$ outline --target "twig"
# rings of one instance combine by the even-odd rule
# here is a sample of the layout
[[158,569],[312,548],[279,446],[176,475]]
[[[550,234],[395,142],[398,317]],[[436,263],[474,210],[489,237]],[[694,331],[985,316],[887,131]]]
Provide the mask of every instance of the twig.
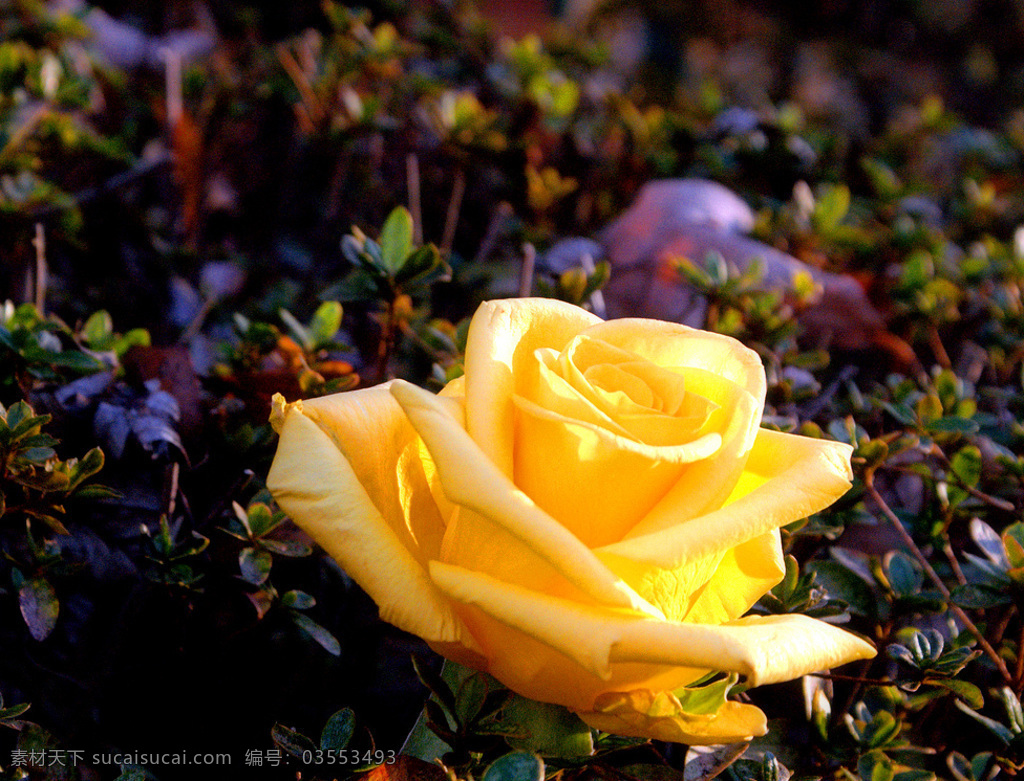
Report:
[[35,227],[35,236],[32,241],[35,251],[34,298],[36,308],[40,315],[45,314],[45,303],[48,278],[47,270],[45,233],[42,222],[36,222]]
[[507,223],[513,213],[511,205],[507,201],[502,201],[497,206],[478,250],[473,260],[473,264],[481,263],[491,254]]
[[929,452],[939,458],[947,469],[956,479],[957,486],[964,490],[972,496],[1001,510],[1008,512],[1013,512],[1017,509],[1014,504],[1006,500],[995,497],[983,492],[976,488],[966,483],[963,479],[953,468],[950,460],[938,445],[933,445]]
[[874,486],[874,470],[866,472],[864,482],[867,492],[877,504],[903,542],[921,565],[927,575],[949,604],[950,609],[978,641],[980,646],[993,662],[1007,684],[1012,686],[1015,682],[1003,660],[974,623],[961,608],[952,600],[950,591],[935,571],[919,547]]
[[938,363],[945,369],[950,369],[952,366],[952,362],[942,342],[937,328],[934,324],[930,324],[927,330],[928,341]]
[[518,291],[519,297],[528,297],[532,290],[534,271],[536,259],[536,248],[528,242],[523,244],[523,262],[521,267]]
[[165,86],[166,126],[172,130],[177,127],[183,116],[184,110],[182,75],[182,63],[180,54],[172,48],[165,47],[160,49],[159,53],[165,64]]
[[409,207],[413,222],[413,237],[416,245],[421,245],[423,241],[422,214],[421,209],[420,177],[418,157],[414,152],[406,155],[406,172]]
[[295,85],[298,90],[311,122],[316,125],[324,118],[324,112],[309,80],[306,74],[285,45],[280,44],[275,47],[275,52],[280,63]]
[[[595,290],[589,298],[591,304],[596,315],[603,318],[606,316],[606,307],[603,295],[600,290]],[[588,253],[584,253],[580,260],[581,266],[588,277],[595,273],[595,265],[592,256]]]
[[959,584],[964,585],[968,582],[956,558],[948,539],[948,535],[943,535],[947,537],[943,545],[943,551],[946,556],[952,570]]
[[23,123],[14,130],[0,150],[0,160],[2,160],[17,149],[31,134],[44,117],[50,112],[50,108],[48,104],[42,103],[35,107]]
[[396,320],[396,299],[392,297],[387,302],[386,311],[383,316],[382,329],[378,349],[376,372],[378,384],[384,382],[388,379],[387,374],[395,340]]
[[1021,629],[1017,645],[1017,653],[1015,669],[1015,680],[1014,691],[1019,696],[1024,685],[1024,622],[1022,622]]
[[845,681],[868,685],[879,686],[893,686],[895,682],[885,679],[878,679],[832,673],[808,673],[809,676],[826,680],[841,681]]
[[466,177],[463,169],[459,167],[457,171],[452,193],[447,212],[443,236],[440,251],[441,257],[447,257],[451,252],[466,184]]
[[815,398],[805,405],[801,413],[802,417],[806,420],[811,420],[817,415],[830,403],[842,384],[854,378],[859,370],[857,366],[849,364],[841,369],[837,377]]

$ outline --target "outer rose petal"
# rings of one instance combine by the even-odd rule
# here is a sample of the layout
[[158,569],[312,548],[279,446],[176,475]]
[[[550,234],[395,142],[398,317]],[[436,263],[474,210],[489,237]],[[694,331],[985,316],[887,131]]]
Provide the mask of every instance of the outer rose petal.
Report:
[[741,673],[754,685],[790,680],[813,671],[876,655],[872,646],[849,632],[802,615],[744,617],[717,627],[648,619],[620,611],[591,607],[499,581],[488,575],[433,561],[429,571],[436,584],[451,598],[475,607],[497,624],[514,629],[550,648],[553,656],[566,656],[581,668],[571,686],[566,685],[564,664],[552,662],[549,676],[538,665],[535,653],[522,661],[508,645],[488,649],[490,673],[515,691],[542,699],[537,693],[559,692],[557,702],[579,710],[592,710],[597,695],[612,690],[633,690],[668,668],[691,674],[677,685],[683,685],[709,670]]
[[[435,549],[442,530],[407,525],[406,516],[415,512],[421,525],[431,517],[423,474],[409,450],[416,445],[415,434],[384,387],[286,405],[278,399],[273,417],[280,436],[279,446],[266,483],[283,509],[375,599],[384,620],[435,643],[450,657],[479,665],[476,643],[450,605],[428,578],[425,563],[435,551],[422,549],[416,533]],[[417,489],[415,498],[398,491],[397,482],[404,480]],[[372,486],[377,506],[366,489]],[[347,450],[359,451],[350,460]],[[433,520],[441,524],[434,508]],[[381,448],[380,440],[390,443]]]
[[589,726],[615,734],[651,738],[690,745],[724,744],[745,741],[752,737],[767,734],[767,722],[764,713],[755,706],[727,700],[715,713],[697,714],[686,712],[673,694],[642,689],[628,692],[611,692],[598,698],[593,711],[576,712]]
[[849,461],[850,445],[760,429],[741,479],[721,509],[648,535],[635,537],[595,550],[596,555],[644,597],[660,607],[669,619],[715,624],[736,618],[752,606],[784,573],[775,529],[827,507],[848,490],[852,474]]
[[468,334],[465,361],[467,420],[468,431],[489,459],[507,476],[511,477],[513,472],[513,398],[519,378],[525,374],[523,363],[534,360],[533,354],[536,349],[545,347],[560,350],[580,331],[601,321],[598,317],[570,304],[549,299],[528,298],[484,302],[473,316]]

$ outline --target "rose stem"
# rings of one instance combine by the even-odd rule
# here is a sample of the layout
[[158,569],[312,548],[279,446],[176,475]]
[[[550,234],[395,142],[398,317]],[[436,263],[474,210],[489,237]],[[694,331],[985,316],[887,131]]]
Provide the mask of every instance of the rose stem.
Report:
[[865,473],[864,480],[867,491],[894,528],[898,535],[922,566],[925,572],[942,594],[948,603],[951,611],[977,639],[983,650],[993,661],[1006,683],[1012,686],[1015,682],[1004,661],[964,611],[952,601],[950,591],[932,567],[911,536],[874,486],[874,470]]

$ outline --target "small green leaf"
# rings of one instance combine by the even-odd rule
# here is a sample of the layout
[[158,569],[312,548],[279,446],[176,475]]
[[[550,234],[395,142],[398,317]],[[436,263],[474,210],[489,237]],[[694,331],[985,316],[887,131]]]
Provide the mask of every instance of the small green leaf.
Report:
[[282,595],[282,604],[286,607],[296,610],[306,610],[315,606],[316,602],[315,598],[305,592],[298,590],[291,590]]
[[272,555],[264,550],[246,546],[239,554],[239,565],[242,578],[247,582],[254,585],[261,585],[268,579],[272,565]]
[[517,751],[505,755],[497,760],[488,767],[483,776],[483,781],[543,781],[545,774],[544,762],[537,756],[528,752]]
[[402,269],[413,248],[413,222],[412,217],[408,210],[403,207],[398,207],[390,213],[381,231],[379,243],[381,250],[381,265],[391,278],[398,274]]
[[319,349],[328,345],[333,341],[341,326],[343,313],[342,306],[338,301],[325,301],[316,310],[307,329],[308,335],[313,346],[311,349]]
[[273,742],[288,754],[301,760],[305,752],[311,752],[315,755],[317,748],[313,741],[309,738],[295,730],[284,726],[279,723],[275,723],[272,728],[271,735]]
[[286,309],[282,308],[278,310],[278,315],[285,324],[296,342],[305,350],[311,350],[313,347],[311,337],[305,326],[302,325],[293,314]]
[[717,713],[724,705],[729,691],[738,683],[739,675],[734,673],[718,681],[702,686],[679,689],[673,692],[685,712],[700,715]]
[[334,656],[340,656],[341,650],[339,641],[331,632],[302,613],[291,611],[290,616],[295,624],[329,653]]
[[904,597],[915,596],[923,584],[923,574],[910,557],[899,551],[894,551],[887,556],[884,562],[884,569],[887,580],[897,596]]
[[564,758],[577,758],[591,755],[594,749],[592,735],[589,727],[570,711],[562,706],[537,702],[515,695],[502,711],[500,729],[510,747],[523,751],[530,751],[545,756]]
[[928,680],[928,684],[945,688],[963,700],[969,707],[977,709],[983,707],[984,703],[984,698],[982,692],[978,686],[965,680],[956,678]]
[[1004,591],[979,584],[973,584],[969,583],[955,586],[951,592],[951,599],[955,604],[968,609],[984,609],[1012,603],[1012,598]]
[[332,715],[328,720],[320,736],[320,748],[325,751],[340,751],[346,748],[355,730],[355,712],[349,708],[343,708]]
[[59,603],[55,592],[52,586],[45,578],[39,577],[23,582],[18,590],[20,611],[32,637],[38,641],[44,640],[52,631],[57,621],[59,610]]
[[880,751],[871,751],[861,757],[858,763],[858,774],[862,781],[893,781],[894,775],[892,760]]
[[105,310],[99,310],[89,317],[83,327],[82,335],[90,347],[95,350],[105,350],[110,343],[113,332],[113,322],[109,313]]
[[973,445],[968,445],[958,450],[951,460],[951,467],[956,476],[966,485],[970,487],[976,487],[980,479],[982,468],[982,457],[980,449]]
[[925,427],[929,432],[940,433],[949,433],[965,435],[969,435],[977,433],[980,427],[978,423],[972,419],[955,416],[948,416],[927,421]]
[[99,472],[105,464],[105,457],[103,451],[98,447],[94,447],[83,456],[72,468],[69,477],[68,492],[72,491],[76,488],[84,481]]

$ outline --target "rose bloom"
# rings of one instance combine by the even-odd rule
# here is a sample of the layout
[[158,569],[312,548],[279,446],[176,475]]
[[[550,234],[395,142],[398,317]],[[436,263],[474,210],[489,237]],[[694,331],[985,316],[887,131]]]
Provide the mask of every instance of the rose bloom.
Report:
[[828,506],[850,487],[850,446],[759,428],[767,385],[758,354],[729,337],[645,318],[604,321],[582,309],[550,299],[519,299],[483,303],[471,321],[463,375],[436,396],[403,381],[287,405],[277,396],[271,418],[281,440],[267,483],[282,508],[371,595],[385,620],[425,639],[440,655],[490,674],[523,697],[567,706],[593,727],[614,733],[696,744],[733,742],[766,732],[765,715],[752,705],[729,701],[711,713],[688,713],[674,692],[713,671],[738,672],[752,685],[780,682],[875,654],[871,645],[846,631],[802,615],[743,616],[785,573],[779,528]]

